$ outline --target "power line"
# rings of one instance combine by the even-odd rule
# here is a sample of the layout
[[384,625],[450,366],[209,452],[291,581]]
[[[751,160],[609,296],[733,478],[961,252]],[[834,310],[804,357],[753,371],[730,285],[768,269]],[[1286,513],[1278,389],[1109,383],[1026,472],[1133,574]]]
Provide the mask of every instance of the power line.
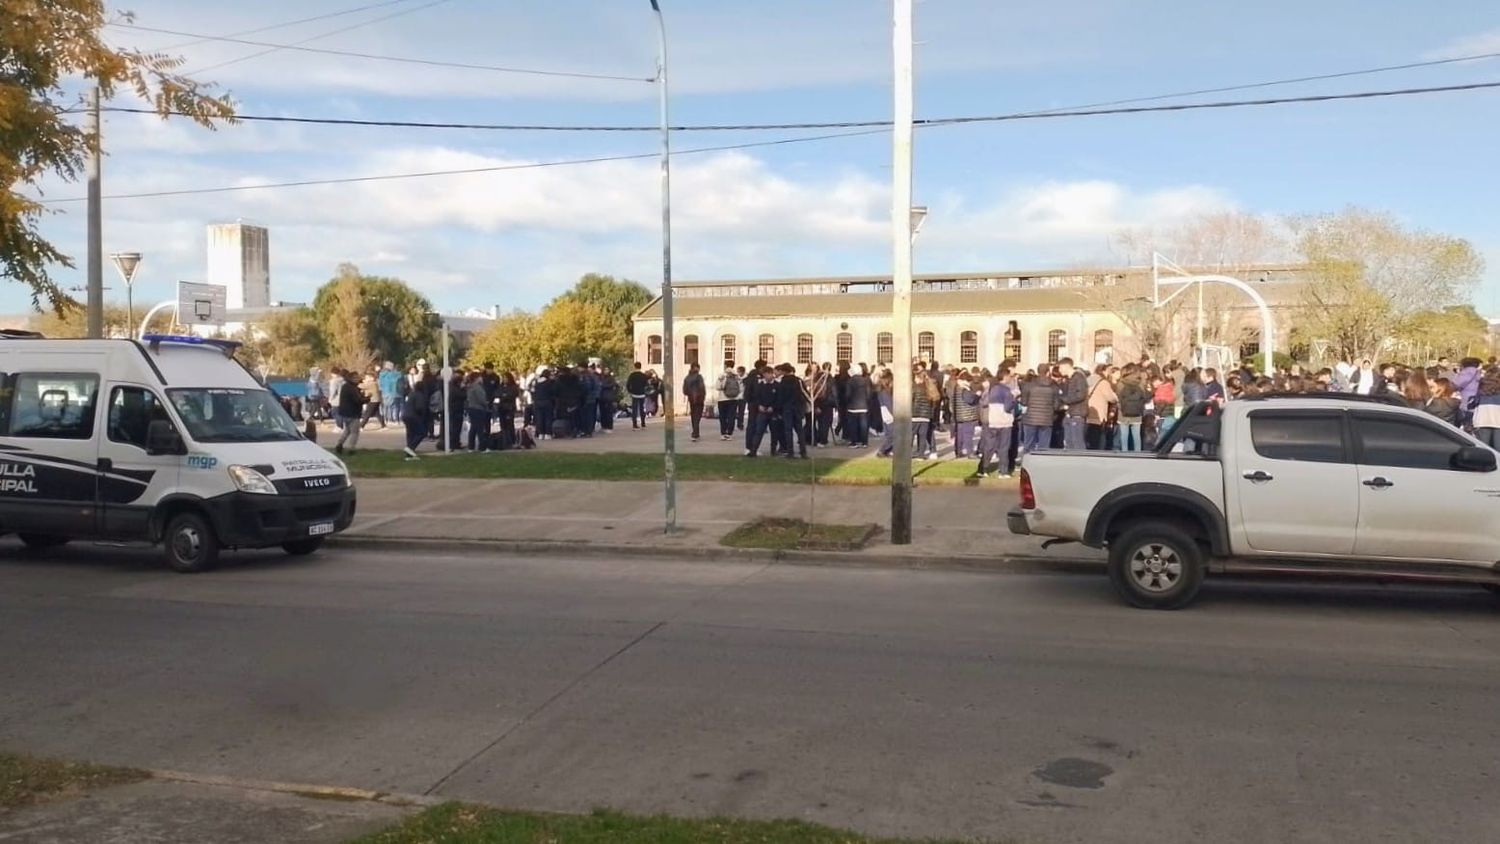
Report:
[[[1029,112],[1006,115],[950,118],[918,121],[921,126],[958,125],[968,123],[1165,112],[1334,101],[1499,88],[1500,81],[1462,85],[1279,98],[1101,109],[1041,113]],[[131,199],[232,192],[276,188],[369,182],[453,175],[461,175],[653,158],[657,157],[658,153],[642,153],[489,167],[262,184],[110,195],[106,199]],[[774,146],[884,133],[890,124],[843,124],[857,128],[853,131],[682,150],[674,154],[683,155]],[[84,201],[83,196],[45,201],[40,204],[60,204]]]
[[[338,17],[345,16],[388,6],[412,2],[412,0],[384,0],[384,2],[378,2],[324,14],[233,32],[221,37],[238,37]],[[215,37],[203,36],[194,40],[170,45],[153,50],[153,52],[170,52],[216,40]]]
[[422,5],[402,9],[371,19],[313,35],[294,42],[284,47],[272,47],[250,54],[186,72],[183,75],[199,74],[258,58],[285,49],[291,49],[315,41],[331,37],[395,18],[428,9],[452,0],[432,0]]
[[197,33],[118,23],[113,26],[139,31],[211,40],[260,47],[267,47],[321,55],[328,55],[398,63],[538,76],[637,82],[655,82],[654,77],[638,77],[474,64],[394,56],[273,43],[233,37],[207,36]]
[[[456,175],[465,175],[633,160],[659,158],[660,152],[618,155],[473,168],[298,181],[289,182],[109,195],[102,199],[133,199],[234,192],[278,188],[373,182]],[[686,149],[674,151],[674,156],[801,143],[884,133],[884,128],[858,131]],[[39,204],[60,204],[86,201],[84,196],[43,201]]]
[[[914,124],[923,127],[1044,119],[1230,108],[1392,97],[1477,90],[1500,87],[1500,81],[1441,86],[1246,100],[1234,100],[1135,107],[1061,109],[990,115],[919,119]],[[235,116],[236,121],[373,127],[509,131],[584,132],[659,132],[659,126],[446,123],[240,114]],[[680,125],[671,127],[672,132],[889,128],[891,121],[876,121],[808,122],[801,123]],[[159,114],[153,109],[107,106],[103,111],[136,114]],[[1174,95],[1161,95],[1158,99]]]

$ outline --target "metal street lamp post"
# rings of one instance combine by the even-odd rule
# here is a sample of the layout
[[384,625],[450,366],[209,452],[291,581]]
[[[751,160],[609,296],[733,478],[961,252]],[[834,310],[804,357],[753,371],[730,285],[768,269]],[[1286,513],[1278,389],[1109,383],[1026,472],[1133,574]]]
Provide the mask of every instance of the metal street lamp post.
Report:
[[892,282],[894,290],[892,308],[893,342],[893,455],[891,477],[891,543],[897,545],[909,545],[912,540],[912,346],[911,339],[912,246],[915,230],[912,203],[913,87],[913,0],[894,0],[893,35],[892,227]]
[[662,400],[665,413],[664,436],[665,533],[676,533],[677,523],[675,460],[675,380],[671,235],[670,188],[670,156],[669,91],[667,65],[667,44],[665,24],[659,0],[649,0],[657,22],[659,47],[656,78],[659,90],[659,111],[661,142],[660,181],[662,228],[662,278],[661,291],[663,326],[663,371]]
[[133,313],[133,280],[142,259],[141,253],[135,252],[117,252],[110,255],[111,259],[126,285],[127,293],[127,333],[134,324]]

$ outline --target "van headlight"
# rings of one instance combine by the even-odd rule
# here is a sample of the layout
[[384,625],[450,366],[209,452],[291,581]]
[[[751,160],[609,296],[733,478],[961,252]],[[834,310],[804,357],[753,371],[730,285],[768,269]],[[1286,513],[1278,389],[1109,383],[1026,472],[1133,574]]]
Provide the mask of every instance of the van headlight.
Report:
[[266,476],[252,467],[240,465],[229,465],[228,473],[239,491],[256,494],[277,494],[276,488]]

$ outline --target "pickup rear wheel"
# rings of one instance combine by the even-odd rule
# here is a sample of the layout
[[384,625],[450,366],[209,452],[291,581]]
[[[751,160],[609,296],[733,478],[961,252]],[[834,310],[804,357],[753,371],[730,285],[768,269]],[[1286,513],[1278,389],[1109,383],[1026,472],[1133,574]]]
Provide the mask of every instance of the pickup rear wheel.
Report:
[[1129,530],[1110,542],[1109,575],[1114,587],[1126,601],[1135,607],[1153,609],[1176,609],[1191,603],[1201,586],[1205,569],[1202,549],[1190,535],[1175,525],[1163,522],[1150,522]]

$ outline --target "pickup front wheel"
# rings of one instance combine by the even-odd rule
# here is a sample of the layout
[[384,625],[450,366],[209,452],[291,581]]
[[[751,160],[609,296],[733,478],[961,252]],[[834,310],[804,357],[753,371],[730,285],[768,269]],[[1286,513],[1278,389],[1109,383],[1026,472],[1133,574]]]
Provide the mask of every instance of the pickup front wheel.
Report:
[[1134,607],[1153,609],[1177,609],[1190,603],[1198,592],[1204,577],[1204,563],[1202,549],[1189,534],[1172,524],[1152,522],[1131,529],[1110,542],[1109,573],[1111,581],[1122,597]]

